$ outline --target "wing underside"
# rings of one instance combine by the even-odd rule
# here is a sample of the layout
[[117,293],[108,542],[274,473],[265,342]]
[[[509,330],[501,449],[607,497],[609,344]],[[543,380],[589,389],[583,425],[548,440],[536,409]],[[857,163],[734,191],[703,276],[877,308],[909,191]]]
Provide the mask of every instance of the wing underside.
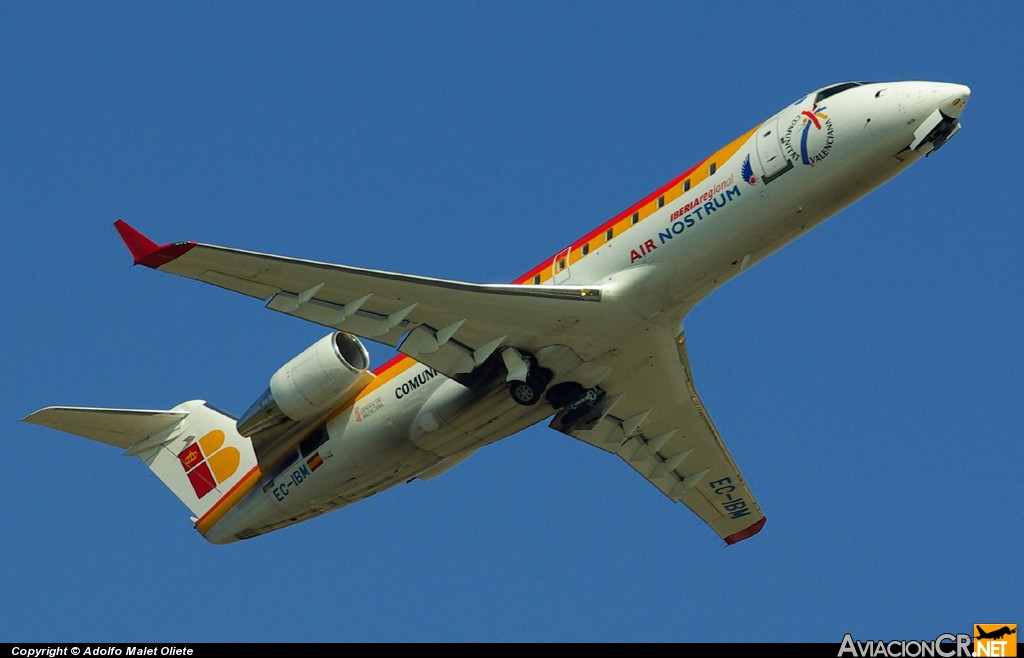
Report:
[[48,407],[28,415],[24,421],[84,437],[127,450],[141,441],[175,425],[187,416],[188,412],[178,411],[69,407]]
[[476,284],[365,269],[188,242],[158,246],[121,221],[116,224],[138,263],[265,300],[268,308],[391,346],[450,377],[460,379],[478,367],[504,344],[531,351],[553,344],[567,344],[582,358],[591,357],[617,328],[637,321],[634,313],[620,306],[602,304],[603,292],[599,286],[577,286]]
[[[566,431],[570,436],[618,456],[672,501],[683,503],[714,530],[722,539],[731,544],[756,534],[764,525],[765,517],[699,398],[695,389],[683,334],[673,337],[668,328],[655,328],[617,346],[614,357],[605,362],[611,372],[601,385],[606,394],[607,415],[587,429]],[[556,416],[551,425],[559,430],[560,417]]]

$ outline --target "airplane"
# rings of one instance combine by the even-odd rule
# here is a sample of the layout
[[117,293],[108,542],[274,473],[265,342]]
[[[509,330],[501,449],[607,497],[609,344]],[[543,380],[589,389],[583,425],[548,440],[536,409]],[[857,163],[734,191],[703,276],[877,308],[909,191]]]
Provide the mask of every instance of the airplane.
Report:
[[1001,627],[990,631],[985,631],[980,625],[976,625],[977,634],[974,638],[979,639],[994,639],[998,640],[1007,635],[1013,634],[1016,632],[1016,628],[1012,629],[1007,625]]
[[[269,309],[328,327],[332,331],[277,370],[252,406],[237,418],[197,399],[164,410],[47,406],[22,420],[110,444],[140,458],[191,511],[195,530],[216,545],[263,535],[356,502],[402,483],[438,476],[487,445],[548,419],[550,428],[619,457],[671,501],[683,503],[729,546],[759,533],[767,520],[696,392],[682,323],[689,312],[713,291],[942,146],[957,132],[971,89],[952,83],[904,81],[883,83],[846,82],[822,87],[796,100],[508,284],[481,284],[346,266],[192,242],[157,243],[121,219],[114,224],[137,265],[193,279],[263,300]],[[373,370],[362,338],[397,348],[396,356]]]

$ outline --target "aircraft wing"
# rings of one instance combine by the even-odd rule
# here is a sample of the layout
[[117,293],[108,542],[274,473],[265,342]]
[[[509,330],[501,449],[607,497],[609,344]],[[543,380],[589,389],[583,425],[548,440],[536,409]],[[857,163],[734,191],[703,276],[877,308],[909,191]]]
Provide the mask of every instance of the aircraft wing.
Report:
[[669,327],[657,326],[617,345],[614,357],[604,363],[611,371],[601,383],[608,413],[588,430],[565,430],[561,425],[567,412],[562,410],[551,422],[552,427],[621,458],[670,499],[685,504],[730,545],[756,534],[764,525],[765,517],[700,400],[694,386],[683,333],[675,337]]
[[476,284],[358,268],[190,242],[158,245],[121,220],[115,224],[138,264],[187,277],[265,300],[271,309],[392,346],[449,377],[459,378],[483,363],[499,347],[506,344],[530,351],[554,344],[567,344],[584,360],[618,328],[633,312],[620,305],[601,304],[603,291],[599,287]]

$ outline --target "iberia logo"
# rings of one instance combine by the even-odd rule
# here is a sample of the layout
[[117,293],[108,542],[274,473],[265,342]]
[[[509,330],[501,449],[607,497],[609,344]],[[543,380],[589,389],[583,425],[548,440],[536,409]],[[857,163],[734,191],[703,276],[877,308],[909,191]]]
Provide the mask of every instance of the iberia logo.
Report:
[[224,447],[225,435],[222,430],[213,430],[188,447],[178,455],[180,461],[198,498],[202,498],[218,485],[232,476],[238,469],[241,459],[241,453],[237,448],[230,446]]
[[[827,107],[814,105],[811,110],[805,110],[796,115],[785,132],[782,142],[788,157],[792,160],[800,160],[804,165],[813,166],[826,158],[834,145],[834,129],[832,121],[824,111]],[[795,144],[799,135],[799,143]]]
[[758,178],[754,173],[751,163],[749,154],[748,153],[741,167],[741,175],[744,181],[751,185],[756,185]]
[[975,624],[974,643],[974,656],[981,657],[997,656],[1002,657],[1017,657],[1017,624],[1000,625],[996,624]]

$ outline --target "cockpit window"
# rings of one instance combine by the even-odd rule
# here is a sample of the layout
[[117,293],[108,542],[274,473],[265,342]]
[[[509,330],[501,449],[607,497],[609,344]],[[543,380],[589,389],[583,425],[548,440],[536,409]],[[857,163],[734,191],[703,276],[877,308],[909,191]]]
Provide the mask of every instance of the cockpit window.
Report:
[[848,82],[846,83],[838,84],[824,89],[817,94],[813,103],[817,104],[830,97],[851,88],[864,85],[864,82]]

